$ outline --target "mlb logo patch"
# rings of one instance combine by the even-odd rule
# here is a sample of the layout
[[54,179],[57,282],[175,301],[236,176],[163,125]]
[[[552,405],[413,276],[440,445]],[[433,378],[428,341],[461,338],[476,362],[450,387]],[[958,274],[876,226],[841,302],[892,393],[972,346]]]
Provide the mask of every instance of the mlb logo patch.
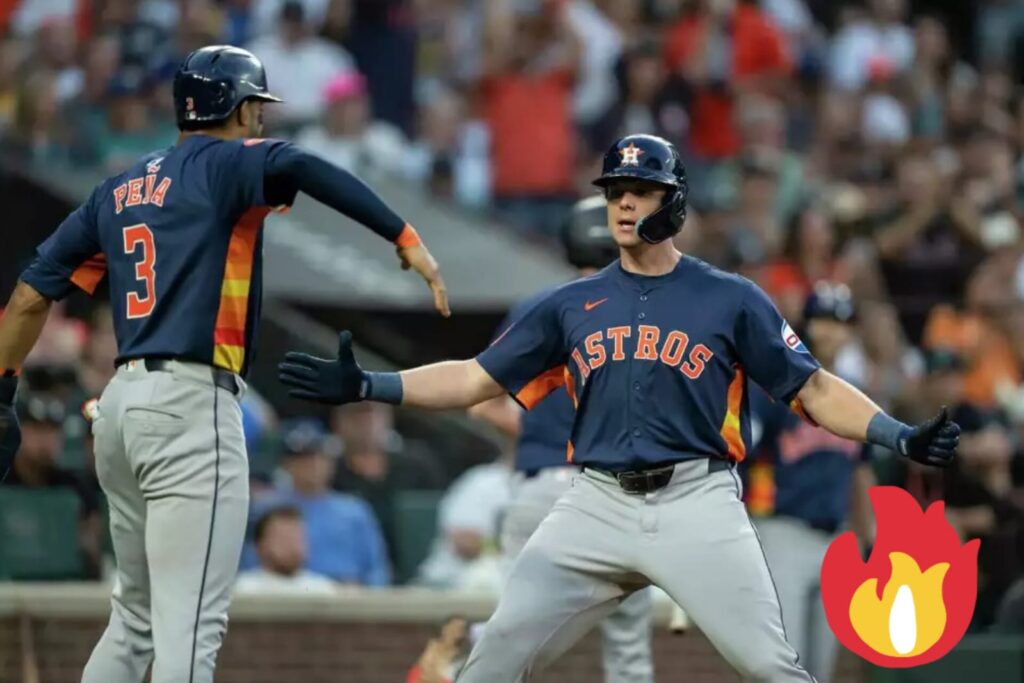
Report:
[[789,323],[784,321],[781,331],[782,338],[786,346],[791,350],[799,353],[808,354],[809,351],[799,337],[792,328]]

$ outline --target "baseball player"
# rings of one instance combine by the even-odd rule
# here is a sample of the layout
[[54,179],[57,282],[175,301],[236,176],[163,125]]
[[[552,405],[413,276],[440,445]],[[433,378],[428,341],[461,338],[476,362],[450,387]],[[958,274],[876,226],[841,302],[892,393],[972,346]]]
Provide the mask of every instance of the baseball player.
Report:
[[[561,386],[539,402],[532,410],[525,412],[510,398],[503,396],[473,407],[469,412],[517,439],[512,499],[504,515],[501,530],[501,547],[506,573],[530,537],[561,495],[570,488],[574,474],[579,472],[579,466],[566,462],[565,449],[570,438],[574,412],[572,399]],[[600,624],[603,646],[603,665],[606,683],[650,683],[654,676],[651,649],[651,599],[649,590],[635,592]],[[595,196],[580,201],[574,207],[562,234],[568,259],[583,277],[593,274],[613,261],[618,254],[618,247],[606,227],[606,206],[603,197]],[[510,326],[537,302],[549,294],[545,291],[513,308],[499,328],[499,334]]]
[[239,404],[260,318],[263,219],[272,209],[289,206],[299,190],[362,223],[396,245],[403,267],[414,267],[430,284],[438,310],[448,316],[446,293],[435,262],[411,228],[355,177],[288,143],[260,139],[263,103],[280,101],[269,93],[263,66],[251,53],[226,45],[199,49],[187,57],[174,78],[174,97],[180,136],[176,145],[150,154],[98,186],[41,246],[14,291],[0,327],[0,457],[4,470],[18,446],[18,424],[11,408],[19,367],[37,339],[51,304],[78,288],[92,293],[102,278],[108,277],[118,349],[117,371],[100,399],[93,427],[98,478],[109,500],[111,532],[117,563],[111,618],[83,673],[84,683],[141,683],[151,662],[153,683],[211,683],[217,653],[225,633],[230,591],[238,565],[248,509],[248,468]]
[[538,302],[475,359],[438,363],[398,373],[363,372],[352,354],[350,332],[341,333],[337,359],[323,360],[292,351],[278,370],[294,397],[332,403],[373,400],[434,409],[466,407],[508,392],[527,409],[564,384],[577,407],[566,459],[583,469],[519,554],[494,612],[459,678],[460,683],[508,683],[532,677],[614,609],[624,597],[652,583],[667,591],[744,679],[775,683],[812,680],[785,637],[777,596],[755,532],[744,507],[735,465],[744,458],[749,429],[746,382],[752,378],[776,400],[793,406],[835,435],[883,445],[924,464],[946,466],[955,454],[960,428],[943,413],[915,427],[896,421],[855,388],[820,367],[765,294],[754,283],[677,252],[670,238],[682,227],[686,212],[686,174],[675,147],[660,138],[637,134],[620,139],[606,154],[598,185],[605,192],[608,228],[621,249],[619,260],[595,275],[563,285]]
[[[761,440],[753,447],[754,457],[744,462],[748,508],[754,518],[777,588],[788,638],[801,657],[801,661],[820,683],[832,680],[838,644],[826,620],[820,594],[820,569],[827,549],[848,520],[866,548],[871,543],[873,522],[867,492],[876,482],[863,444],[836,436],[809,423],[755,388],[751,393],[751,418],[761,425]],[[837,354],[851,338],[855,311],[848,287],[820,281],[804,305],[804,317],[807,345],[826,370],[834,371]]]

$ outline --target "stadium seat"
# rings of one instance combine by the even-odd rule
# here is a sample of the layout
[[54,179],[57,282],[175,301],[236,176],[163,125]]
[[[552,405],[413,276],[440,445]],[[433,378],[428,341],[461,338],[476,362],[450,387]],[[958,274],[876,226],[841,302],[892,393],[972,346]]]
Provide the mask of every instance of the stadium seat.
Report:
[[0,488],[0,575],[0,579],[31,580],[80,579],[84,570],[79,541],[79,496],[70,489],[52,489],[28,490],[13,488]]
[[397,494],[394,500],[395,560],[395,583],[405,583],[414,577],[419,566],[429,553],[436,534],[438,507],[444,491],[402,491]]

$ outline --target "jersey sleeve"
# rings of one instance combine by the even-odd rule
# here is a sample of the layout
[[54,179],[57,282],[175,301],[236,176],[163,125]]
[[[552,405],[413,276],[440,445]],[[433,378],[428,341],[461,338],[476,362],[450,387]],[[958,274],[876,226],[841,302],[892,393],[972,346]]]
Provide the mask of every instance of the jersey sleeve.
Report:
[[530,409],[546,396],[565,382],[565,365],[568,357],[563,339],[557,297],[549,295],[512,320],[499,334],[489,347],[477,356],[476,360],[492,378],[506,389],[523,407]]
[[32,287],[46,298],[56,301],[65,298],[78,288],[92,295],[106,273],[106,260],[100,245],[97,221],[97,202],[101,191],[98,187],[87,201],[70,214],[53,233],[37,248],[36,257],[21,276],[21,280]]
[[275,149],[290,145],[287,141],[272,139],[251,138],[242,140],[230,141],[216,146],[209,172],[212,186],[234,214],[254,207],[271,206],[276,209],[289,205],[296,195],[293,191],[289,197],[279,192],[272,193],[273,197],[268,198],[265,183],[266,167],[268,158]]
[[789,404],[813,372],[821,367],[766,294],[754,284],[746,280],[746,288],[736,323],[735,342],[740,362],[750,377],[775,399]]

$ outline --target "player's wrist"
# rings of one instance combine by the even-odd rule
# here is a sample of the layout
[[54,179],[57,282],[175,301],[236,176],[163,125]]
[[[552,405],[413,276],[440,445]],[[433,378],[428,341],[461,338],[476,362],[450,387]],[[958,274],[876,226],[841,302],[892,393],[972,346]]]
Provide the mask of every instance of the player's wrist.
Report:
[[396,372],[367,372],[363,371],[363,385],[359,396],[364,400],[368,400],[397,405],[402,403],[404,390],[400,374]]
[[881,411],[873,416],[868,425],[866,442],[892,450],[907,456],[907,440],[913,428]]
[[400,249],[403,249],[420,245],[422,243],[417,231],[410,224],[406,223],[401,231],[394,241],[395,245]]

